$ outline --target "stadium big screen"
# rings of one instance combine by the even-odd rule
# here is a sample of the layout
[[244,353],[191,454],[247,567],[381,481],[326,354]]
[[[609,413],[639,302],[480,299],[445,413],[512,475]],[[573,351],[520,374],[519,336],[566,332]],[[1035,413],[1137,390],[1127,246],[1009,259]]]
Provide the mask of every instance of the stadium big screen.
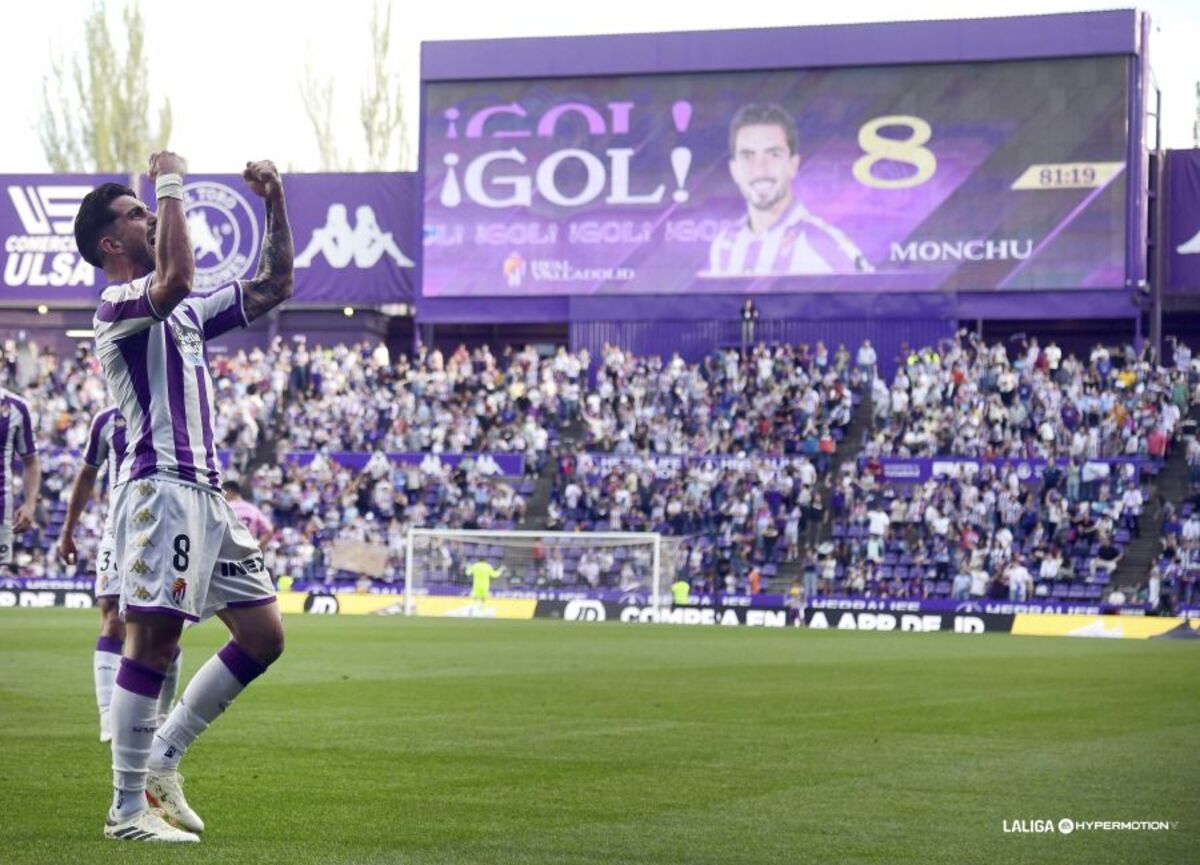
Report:
[[[1057,290],[1120,288],[1126,280],[1127,148],[1131,56],[1096,56],[988,62],[507,80],[426,82],[423,151],[425,194],[424,297],[431,298],[822,292]],[[745,106],[759,106],[758,118],[784,115],[795,124],[780,176],[794,199],[785,217],[797,230],[754,246],[745,228],[747,204],[764,169],[740,167],[730,123]]]

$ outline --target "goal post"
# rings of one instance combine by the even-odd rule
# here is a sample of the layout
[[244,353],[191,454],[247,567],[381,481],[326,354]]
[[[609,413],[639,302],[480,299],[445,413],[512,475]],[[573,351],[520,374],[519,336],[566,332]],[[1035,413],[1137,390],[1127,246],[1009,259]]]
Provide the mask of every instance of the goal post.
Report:
[[638,592],[648,594],[649,605],[657,610],[669,596],[679,539],[650,532],[564,532],[525,530],[500,531],[414,528],[406,533],[404,610],[408,616],[416,613],[418,597],[431,594],[458,594],[471,591],[472,581],[467,569],[477,562],[487,562],[500,573],[492,582],[493,589]]

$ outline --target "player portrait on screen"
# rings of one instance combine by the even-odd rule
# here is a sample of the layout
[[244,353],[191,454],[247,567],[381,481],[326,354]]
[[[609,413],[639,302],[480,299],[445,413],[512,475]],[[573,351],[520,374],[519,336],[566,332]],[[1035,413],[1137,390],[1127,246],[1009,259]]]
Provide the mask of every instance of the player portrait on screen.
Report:
[[780,105],[769,103],[753,103],[742,106],[731,120],[729,136],[729,172],[745,200],[748,212],[737,223],[722,230],[711,242],[706,277],[825,274],[868,272],[874,270],[856,244],[842,231],[813,214],[796,198],[793,185],[800,163],[797,126],[793,117]]

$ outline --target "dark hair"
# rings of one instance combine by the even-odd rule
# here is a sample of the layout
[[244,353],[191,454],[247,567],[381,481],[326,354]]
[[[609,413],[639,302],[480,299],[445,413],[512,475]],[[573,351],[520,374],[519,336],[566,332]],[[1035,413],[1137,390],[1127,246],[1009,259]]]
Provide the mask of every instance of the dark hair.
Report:
[[75,219],[74,230],[76,244],[80,254],[88,263],[97,268],[103,268],[103,259],[98,245],[108,226],[116,218],[110,206],[115,199],[127,195],[136,198],[136,193],[130,188],[122,184],[109,182],[99,185],[84,197]]
[[790,154],[796,154],[798,149],[798,131],[794,118],[781,106],[775,103],[751,103],[740,108],[734,116],[730,124],[729,149],[731,158],[736,155],[736,140],[738,132],[744,127],[756,125],[779,126],[784,132]]
[[242,494],[240,484],[236,481],[231,479],[223,480],[222,488],[226,493],[231,492],[240,497]]

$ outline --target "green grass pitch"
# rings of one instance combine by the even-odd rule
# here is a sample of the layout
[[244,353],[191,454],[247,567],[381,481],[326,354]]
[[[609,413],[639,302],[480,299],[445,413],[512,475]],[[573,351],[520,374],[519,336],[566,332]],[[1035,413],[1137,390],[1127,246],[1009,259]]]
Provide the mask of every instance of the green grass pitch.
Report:
[[[837,863],[1089,863],[1187,863],[1200,861],[1200,646],[1186,642],[749,630],[669,626],[349,617],[288,617],[288,652],[196,745],[183,764],[190,801],[209,823],[202,844],[184,849],[104,841],[100,833],[109,795],[109,752],[97,740],[90,662],[97,618],[93,611],[0,610],[0,864],[275,863],[290,865],[357,863],[623,863]],[[1003,820],[1176,820],[1174,830],[1005,834]],[[185,672],[190,675],[226,638],[214,621],[185,634]]]

